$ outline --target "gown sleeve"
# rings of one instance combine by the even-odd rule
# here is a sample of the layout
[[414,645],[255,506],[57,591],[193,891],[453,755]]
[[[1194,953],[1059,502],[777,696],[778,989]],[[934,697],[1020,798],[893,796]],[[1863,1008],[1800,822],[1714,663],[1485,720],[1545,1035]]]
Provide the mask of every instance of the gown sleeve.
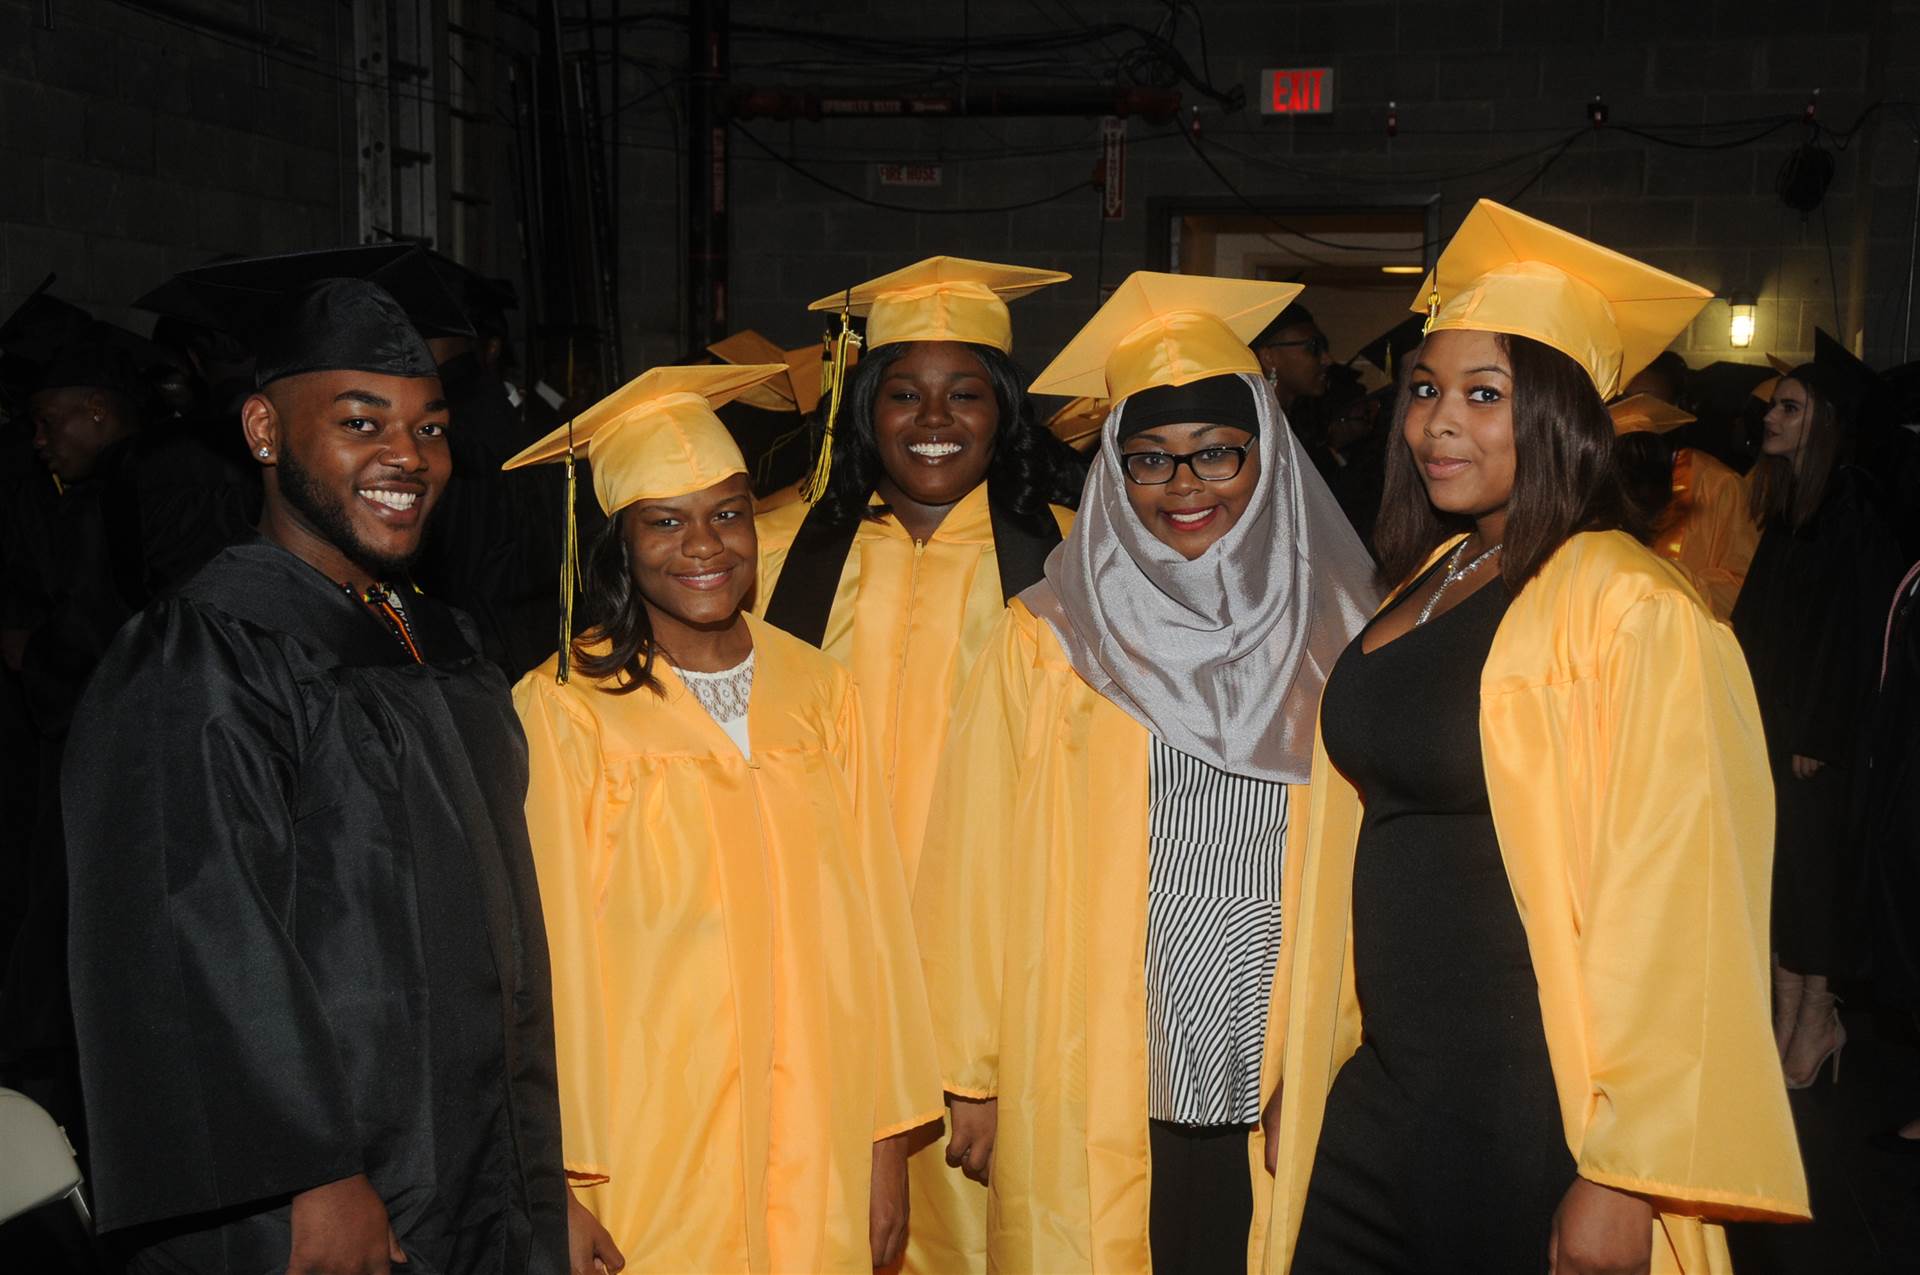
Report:
[[1730,634],[1678,592],[1656,592],[1631,605],[1602,655],[1600,706],[1607,769],[1598,798],[1581,932],[1581,969],[1593,1090],[1577,1168],[1589,1180],[1658,1198],[1668,1212],[1719,1217],[1804,1217],[1807,1190],[1766,1011],[1774,801],[1759,713],[1742,657]]
[[566,694],[543,668],[526,676],[513,694],[527,739],[530,767],[526,814],[550,951],[556,1057],[564,1167],[571,1186],[591,1186],[609,1181],[614,1149],[606,1143],[612,1110],[598,914],[609,854],[603,829],[604,799],[599,731],[589,715],[564,702]]
[[[101,1229],[194,1214],[303,1190],[363,1171],[363,1147],[342,1056],[322,995],[293,940],[297,853],[300,693],[274,648],[238,623],[185,602],[170,602],[134,620],[106,654],[77,711],[68,747],[62,793],[70,869],[70,967]],[[310,835],[324,839],[328,811],[305,813]]]
[[836,725],[839,758],[853,796],[859,872],[865,886],[874,941],[873,967],[877,997],[872,1016],[882,1054],[877,1061],[873,1139],[878,1141],[941,1118],[941,1093],[926,991],[921,976],[907,888],[875,744],[863,729],[857,690],[848,682]]
[[1007,901],[1016,836],[1015,818],[1029,699],[1032,639],[1021,627],[1038,623],[1021,608],[1010,607],[970,676],[954,712],[935,788],[914,897],[915,917],[944,1086],[955,1095],[978,1100],[997,1096]]
[[1754,556],[1760,534],[1747,509],[1746,492],[1736,476],[1716,470],[1696,456],[1693,465],[1693,518],[1697,523],[1698,548],[1691,542],[1697,538],[1691,535],[1680,559],[1717,618],[1729,618]]

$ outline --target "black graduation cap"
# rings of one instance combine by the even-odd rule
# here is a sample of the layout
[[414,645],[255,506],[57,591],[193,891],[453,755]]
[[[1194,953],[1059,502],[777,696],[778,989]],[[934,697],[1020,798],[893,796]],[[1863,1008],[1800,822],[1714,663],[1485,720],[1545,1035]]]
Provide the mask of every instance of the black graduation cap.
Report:
[[[470,326],[470,332],[479,328],[507,310],[518,308],[518,290],[510,279],[487,277],[439,252],[427,250],[426,261],[438,275],[447,293],[457,299]],[[442,333],[428,332],[427,335],[464,335],[469,333]]]
[[1390,377],[1396,375],[1406,355],[1418,347],[1424,339],[1425,315],[1412,315],[1357,351],[1353,358],[1365,360]]
[[85,387],[108,389],[142,398],[152,390],[154,372],[170,364],[163,350],[133,332],[93,318],[89,312],[50,294],[56,276],[50,274],[0,325],[0,379],[12,392],[22,394],[42,389]]
[[6,319],[0,322],[0,348],[9,358],[42,364],[62,345],[74,339],[94,320],[86,310],[53,296],[49,291],[57,276],[50,273]]
[[162,348],[131,331],[103,321],[92,320],[55,348],[41,366],[37,389],[85,387],[107,389],[143,399],[154,391],[158,374],[174,366]]
[[136,301],[135,306],[247,337],[272,321],[288,297],[323,279],[359,279],[376,283],[399,303],[417,328],[437,334],[472,335],[459,300],[433,265],[431,253],[415,243],[397,242],[219,260],[182,272]]
[[1870,366],[1856,356],[1843,344],[1824,330],[1815,327],[1813,364],[1843,410],[1859,424],[1870,424],[1871,408],[1876,405],[1882,388],[1882,379]]
[[429,252],[415,243],[393,243],[318,250],[218,262],[186,271],[141,299],[139,306],[210,323],[245,339],[255,350],[257,385],[304,372],[348,369],[411,377],[437,375],[437,367],[421,335],[473,335],[460,304],[431,262]]
[[1778,375],[1769,365],[1720,360],[1687,373],[1682,397],[1691,405],[1703,412],[1727,416],[1736,415],[1753,395],[1756,388]]

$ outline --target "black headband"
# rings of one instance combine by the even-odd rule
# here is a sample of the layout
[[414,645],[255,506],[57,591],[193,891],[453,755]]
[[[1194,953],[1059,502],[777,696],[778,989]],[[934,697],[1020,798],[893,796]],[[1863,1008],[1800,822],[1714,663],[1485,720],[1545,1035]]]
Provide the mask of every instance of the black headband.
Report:
[[1123,403],[1117,438],[1122,441],[1145,430],[1176,423],[1218,424],[1240,428],[1257,435],[1259,431],[1258,411],[1251,387],[1236,374],[1227,373],[1176,386],[1153,386],[1130,395]]

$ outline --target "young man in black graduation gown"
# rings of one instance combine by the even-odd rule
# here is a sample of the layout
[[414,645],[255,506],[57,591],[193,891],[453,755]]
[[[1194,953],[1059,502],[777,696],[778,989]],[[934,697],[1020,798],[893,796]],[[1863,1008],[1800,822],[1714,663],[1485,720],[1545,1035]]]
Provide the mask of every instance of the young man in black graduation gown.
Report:
[[176,594],[129,623],[103,661],[74,719],[63,789],[72,867],[71,968],[99,1225],[134,1250],[134,1270],[216,1272],[407,1271],[410,1275],[556,1275],[568,1268],[547,952],[523,817],[526,753],[502,673],[482,657],[465,618],[406,588],[404,570],[449,470],[443,394],[427,349],[391,296],[369,282],[333,279],[307,287],[260,346],[259,385],[241,413],[249,448],[265,470],[261,537],[225,550]]

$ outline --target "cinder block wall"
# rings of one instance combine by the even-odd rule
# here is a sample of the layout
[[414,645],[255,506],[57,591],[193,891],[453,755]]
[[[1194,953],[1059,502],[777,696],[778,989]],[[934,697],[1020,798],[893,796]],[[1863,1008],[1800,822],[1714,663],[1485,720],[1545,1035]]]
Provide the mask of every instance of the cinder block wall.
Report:
[[[1248,110],[1232,117],[1194,93],[1207,152],[1237,190],[1256,202],[1337,203],[1344,199],[1441,196],[1441,233],[1449,234],[1477,196],[1515,196],[1597,93],[1608,103],[1611,127],[1579,137],[1517,200],[1520,208],[1723,291],[1754,290],[1762,299],[1754,347],[1736,356],[1728,347],[1726,307],[1712,306],[1679,345],[1690,362],[1808,353],[1815,324],[1838,332],[1846,315],[1857,211],[1865,207],[1867,356],[1896,361],[1915,179],[1914,111],[1887,110],[1843,152],[1824,208],[1805,218],[1775,198],[1776,172],[1806,131],[1796,123],[1748,144],[1718,150],[1657,145],[1621,125],[1692,143],[1725,143],[1761,130],[1732,123],[1798,115],[1818,88],[1820,120],[1845,129],[1865,107],[1876,0],[1201,0],[1213,82],[1247,89]],[[1060,267],[1077,279],[1018,304],[1019,357],[1037,369],[1096,305],[1095,273],[1109,285],[1149,260],[1150,200],[1232,196],[1169,125],[1130,124],[1127,219],[1102,227],[1091,190],[1026,211],[946,215],[1048,195],[1088,176],[1099,152],[1097,119],[757,122],[746,127],[798,169],[733,138],[731,294],[735,321],[794,345],[818,335],[818,318],[801,312],[810,298],[935,251]],[[668,358],[679,350],[677,118],[638,108],[623,115],[624,300],[629,358]],[[963,5],[871,0],[798,8],[781,0],[733,0],[734,23],[847,34],[949,36],[959,45]],[[1157,27],[1168,6],[1147,0],[1041,5],[1022,0],[971,0],[963,10],[974,34],[1065,29],[1073,17]],[[1252,107],[1261,67],[1332,66],[1338,110],[1330,117],[1290,122],[1262,119]],[[735,34],[735,81],[769,86],[826,78],[801,64],[830,54],[815,45]],[[1920,97],[1920,0],[1885,0],[1885,96]],[[877,162],[941,162],[946,180],[934,191],[880,186]],[[679,33],[654,27],[626,35],[629,52],[672,66],[685,60]],[[1093,71],[1062,58],[1038,78],[1085,87]],[[911,80],[902,68],[869,61],[862,76],[876,87]],[[850,204],[820,182],[925,214]],[[1178,46],[1197,66],[1200,52],[1190,5]],[[621,100],[647,92],[649,79],[630,70]],[[1398,102],[1399,136],[1386,138],[1387,102]]]
[[[145,332],[153,318],[128,308],[132,299],[170,274],[222,252],[263,252],[352,242],[356,207],[351,98],[341,81],[339,41],[350,43],[350,10],[328,0],[270,0],[267,29],[317,54],[266,59],[228,40],[206,36],[107,0],[0,0],[0,315],[53,271],[59,295]],[[199,12],[250,25],[255,17],[251,0],[196,0]]]
[[[1748,356],[1807,353],[1815,324],[1838,330],[1847,314],[1857,215],[1864,219],[1867,356],[1897,360],[1915,172],[1914,110],[1886,110],[1843,151],[1825,208],[1804,219],[1774,197],[1775,173],[1803,131],[1797,124],[1728,150],[1655,145],[1622,125],[1692,142],[1721,142],[1759,131],[1729,123],[1798,114],[1819,87],[1821,120],[1845,128],[1864,107],[1871,54],[1883,56],[1885,96],[1912,99],[1920,79],[1920,0],[1204,0],[1184,8],[1179,49],[1199,65],[1195,7],[1205,14],[1209,77],[1255,95],[1262,66],[1332,66],[1337,109],[1330,117],[1289,122],[1225,113],[1195,92],[1206,153],[1247,199],[1303,205],[1439,195],[1444,235],[1478,196],[1513,197],[1600,93],[1613,126],[1581,136],[1519,196],[1519,207],[1722,290],[1760,294],[1759,332]],[[106,0],[53,0],[51,29],[41,28],[42,0],[0,0],[0,307],[8,308],[52,270],[64,296],[145,329],[127,303],[166,274],[222,251],[251,252],[350,242],[355,231],[354,136],[345,57],[351,10],[335,0],[268,0],[266,27],[316,56],[268,58]],[[967,212],[1051,196],[1087,180],[1099,153],[1095,118],[753,123],[745,127],[780,158],[731,137],[733,321],[796,345],[819,334],[807,300],[935,251],[1058,266],[1077,278],[1019,305],[1019,357],[1038,368],[1094,308],[1097,289],[1149,261],[1149,204],[1174,197],[1234,198],[1170,124],[1130,123],[1126,219],[1101,225],[1092,189],[1016,212]],[[687,59],[682,29],[645,21],[623,32],[610,133],[620,144],[621,285],[628,372],[682,354],[683,121],[677,87]],[[845,52],[749,29],[802,28],[829,38],[878,33],[945,39],[958,63],[963,20],[972,34],[1061,31],[1078,19],[1158,27],[1168,10],[1159,0],[926,0],[842,0],[798,8],[785,0],[733,0],[735,82],[766,85],[858,78],[876,87],[916,83],[918,74],[870,57],[853,73],[805,65]],[[503,127],[476,142],[494,269],[513,274],[510,136]],[[1105,71],[1087,61],[1138,43],[1116,36],[1082,54],[1038,60],[1022,83],[1095,86]],[[1680,346],[1695,365],[1727,355],[1725,308],[1711,307]],[[940,162],[945,184],[930,191],[879,186],[878,162]],[[252,0],[191,0],[200,12],[251,24]],[[1399,137],[1385,136],[1388,101],[1398,102]],[[862,206],[829,187],[908,210]]]

